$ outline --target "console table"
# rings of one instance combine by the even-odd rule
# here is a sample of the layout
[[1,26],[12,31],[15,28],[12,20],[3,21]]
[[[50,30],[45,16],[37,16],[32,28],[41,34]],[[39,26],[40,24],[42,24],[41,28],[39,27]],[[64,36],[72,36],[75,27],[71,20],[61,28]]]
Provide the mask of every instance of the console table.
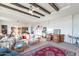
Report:
[[53,34],[53,41],[56,42],[64,42],[64,34]]

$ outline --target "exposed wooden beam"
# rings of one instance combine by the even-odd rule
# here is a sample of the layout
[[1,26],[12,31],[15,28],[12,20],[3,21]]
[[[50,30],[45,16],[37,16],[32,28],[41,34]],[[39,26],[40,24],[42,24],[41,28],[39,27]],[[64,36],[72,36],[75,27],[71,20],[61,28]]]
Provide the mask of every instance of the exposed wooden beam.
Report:
[[53,7],[56,11],[59,11],[59,8],[53,3],[49,3],[49,5]]
[[[18,3],[10,3],[21,8],[29,10],[31,8],[29,8]],[[44,15],[43,14],[36,11],[32,11],[35,13],[42,16],[46,16]]]
[[35,3],[29,3],[32,5],[36,7],[38,7],[43,11],[49,14],[50,14],[50,12],[42,7]]
[[41,18],[40,17],[35,15],[31,15],[31,14],[21,10],[8,6],[1,3],[0,2],[0,6],[13,10],[21,13],[26,14],[37,18]]

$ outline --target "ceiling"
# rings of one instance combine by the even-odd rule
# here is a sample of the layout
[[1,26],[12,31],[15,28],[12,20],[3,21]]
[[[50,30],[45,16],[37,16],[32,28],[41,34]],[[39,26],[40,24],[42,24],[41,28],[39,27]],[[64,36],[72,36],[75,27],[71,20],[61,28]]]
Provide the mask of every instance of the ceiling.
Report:
[[[79,4],[75,4],[63,3],[0,3],[0,20],[3,21],[17,22],[24,23],[30,23],[35,22],[46,21],[47,20],[56,18],[60,16],[63,16],[75,13],[78,13],[79,11],[79,7],[78,9]],[[29,9],[32,9],[33,13],[34,14],[30,14],[29,12]]]

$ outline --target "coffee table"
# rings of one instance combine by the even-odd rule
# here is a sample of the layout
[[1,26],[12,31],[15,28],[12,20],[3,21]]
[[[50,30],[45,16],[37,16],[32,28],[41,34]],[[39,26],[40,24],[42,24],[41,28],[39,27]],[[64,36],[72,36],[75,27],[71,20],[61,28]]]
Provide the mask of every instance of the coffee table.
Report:
[[21,48],[14,48],[14,50],[18,52],[22,52],[28,48],[28,47],[29,46],[25,45]]

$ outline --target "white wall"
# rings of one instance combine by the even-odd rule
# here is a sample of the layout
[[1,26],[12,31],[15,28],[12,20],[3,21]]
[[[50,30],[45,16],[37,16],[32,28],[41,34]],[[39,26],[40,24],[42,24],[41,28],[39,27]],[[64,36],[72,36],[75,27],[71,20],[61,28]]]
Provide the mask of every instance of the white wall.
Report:
[[69,40],[71,39],[68,38],[68,35],[72,35],[72,16],[70,16],[72,15],[60,18],[53,20],[50,22],[49,21],[49,25],[52,30],[57,29],[61,29],[61,34],[65,34],[65,42],[73,42]]
[[73,30],[74,36],[79,36],[79,14],[75,15],[73,17],[74,20],[73,21]]
[[[74,14],[74,15],[70,15],[59,18],[53,19],[49,21],[38,23],[42,25],[42,26],[46,26],[48,29],[49,33],[53,33],[53,30],[56,29],[61,29],[61,34],[65,34],[65,42],[74,43],[75,43],[75,39],[74,41],[70,40],[70,37],[69,39],[68,35],[72,35],[73,33],[73,36],[78,36],[79,38],[79,14]],[[72,28],[73,28],[73,32],[72,33]],[[73,20],[73,24],[72,24],[72,20]],[[73,16],[73,18],[71,17]],[[73,27],[71,26],[73,25]]]
[[[8,29],[8,35],[11,31],[11,27],[15,27],[19,26],[20,27],[24,26],[27,27],[27,25],[25,24],[14,22],[2,21],[0,21],[0,25],[7,25]],[[0,26],[0,28],[1,28],[1,27]]]
[[[73,15],[73,36],[75,36],[79,37],[79,14],[75,14],[77,15]],[[79,43],[79,40],[78,41]],[[74,40],[74,42],[75,42],[75,41]]]
[[70,38],[69,40],[68,35],[72,35],[72,15],[68,15],[70,16],[60,17],[62,18],[53,19],[44,23],[45,22],[41,23],[43,25],[41,26],[46,26],[48,29],[48,33],[53,33],[53,30],[56,29],[61,29],[61,34],[65,34],[65,42],[70,42]]
[[[74,15],[70,15],[58,18],[47,21],[43,22],[36,23],[26,24],[20,24],[12,22],[13,23],[7,22],[1,22],[0,25],[3,24],[4,25],[8,25],[8,30],[9,28],[8,32],[10,32],[10,27],[13,26],[17,26],[15,25],[22,26],[31,26],[35,27],[39,25],[44,26],[46,26],[48,29],[48,33],[53,33],[53,30],[56,29],[61,29],[61,33],[64,34],[65,34],[65,42],[69,42],[73,43],[71,39],[70,41],[70,37],[69,39],[68,35],[72,35],[72,32],[73,34],[73,36],[78,36],[79,38],[79,14],[74,14]],[[72,18],[73,19],[73,33],[72,31]],[[75,39],[74,42],[75,44]],[[73,18],[71,17],[73,16]]]

